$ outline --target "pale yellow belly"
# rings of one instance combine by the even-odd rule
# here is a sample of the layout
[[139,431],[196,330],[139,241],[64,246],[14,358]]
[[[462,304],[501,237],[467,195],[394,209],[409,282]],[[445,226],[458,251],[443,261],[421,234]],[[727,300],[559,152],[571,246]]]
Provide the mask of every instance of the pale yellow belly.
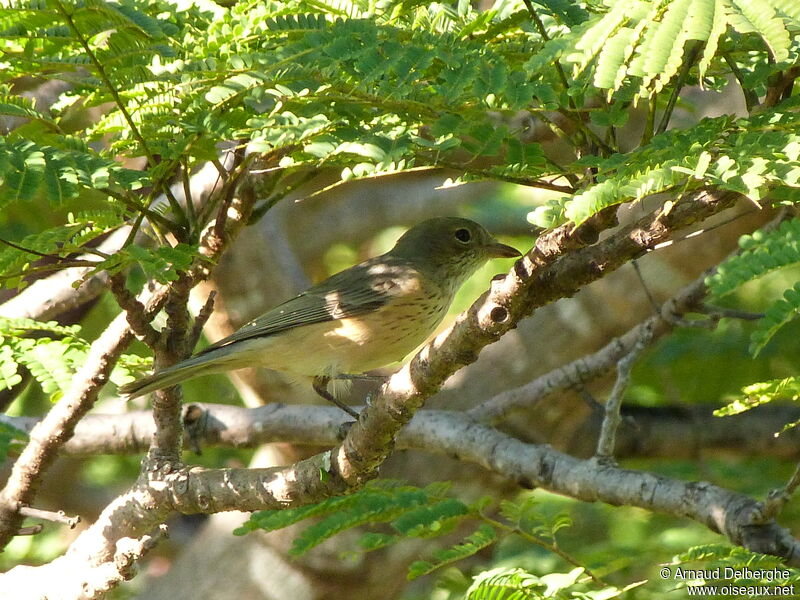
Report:
[[361,373],[399,361],[420,345],[431,335],[446,313],[448,302],[427,303],[421,307],[418,303],[411,302],[392,305],[362,316],[303,326],[263,338],[242,342],[244,352],[265,368],[306,376],[349,374]]

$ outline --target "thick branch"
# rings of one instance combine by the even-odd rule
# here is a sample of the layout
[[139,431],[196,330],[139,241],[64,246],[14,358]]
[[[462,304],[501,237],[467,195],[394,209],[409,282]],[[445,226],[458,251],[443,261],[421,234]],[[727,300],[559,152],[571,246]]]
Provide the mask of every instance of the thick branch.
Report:
[[[165,312],[167,316],[167,324],[156,347],[154,368],[157,370],[174,364],[187,355],[185,344],[191,336],[187,306],[190,289],[193,282],[184,273],[174,285],[169,299],[165,304]],[[183,435],[183,427],[180,419],[182,395],[182,390],[177,387],[169,387],[155,392],[152,401],[152,414],[156,429],[152,440],[149,457],[156,461],[179,462]]]
[[661,305],[654,315],[633,327],[622,335],[612,340],[596,352],[582,357],[538,377],[530,382],[518,387],[504,391],[468,411],[472,418],[490,424],[495,424],[503,420],[516,410],[529,409],[546,399],[605,375],[618,361],[631,352],[646,330],[651,332],[651,340],[655,340],[671,331],[679,318],[688,312],[698,309],[700,303],[707,293],[705,281],[710,269]]
[[[295,506],[314,502],[358,487],[375,474],[392,449],[396,435],[428,397],[437,391],[444,381],[458,369],[474,361],[482,348],[500,337],[536,308],[559,298],[571,295],[576,289],[604,275],[669,238],[673,232],[710,216],[732,205],[739,196],[734,193],[702,190],[675,205],[668,214],[651,214],[596,243],[599,233],[614,223],[616,209],[612,207],[603,211],[579,227],[566,225],[540,237],[536,245],[503,280],[494,281],[491,290],[485,294],[447,330],[426,346],[382,387],[376,400],[350,429],[343,443],[333,449],[286,468],[263,470],[187,470],[165,474],[157,488],[148,487],[155,498],[150,525],[164,518],[161,509],[169,507],[182,512],[215,512],[221,510]],[[106,546],[115,545],[121,536],[130,537],[131,521],[123,519],[125,526],[104,528],[101,538]],[[539,456],[529,456],[527,480],[538,482]],[[218,254],[224,244],[212,231],[210,240],[203,246],[210,255]],[[652,476],[633,473],[638,481]],[[149,522],[144,520],[136,523],[137,530]],[[119,519],[126,513],[123,507],[118,507]],[[575,459],[563,458],[554,467]],[[619,488],[613,484],[606,492],[613,492]],[[17,504],[5,508],[16,511]]]
[[[587,502],[601,501],[613,505],[637,506],[648,510],[692,519],[729,538],[731,542],[757,552],[779,556],[789,565],[800,566],[800,543],[785,529],[763,517],[763,505],[748,497],[705,482],[686,482],[645,472],[622,469],[593,460],[579,460],[544,446],[526,444],[488,427],[472,422],[460,415],[447,413],[448,427],[436,427],[436,418],[425,420],[431,429],[419,428],[405,438],[412,446],[435,438],[438,451],[475,463],[514,479],[525,487],[539,487]],[[461,426],[455,426],[453,421],[461,421]]]
[[[577,289],[603,276],[669,238],[673,231],[683,228],[730,207],[740,197],[737,193],[700,190],[676,205],[668,214],[654,213],[618,230],[602,241],[588,247],[615,219],[615,208],[605,209],[579,227],[566,225],[539,237],[533,249],[517,262],[505,278],[493,280],[491,290],[480,298],[447,330],[421,349],[416,356],[383,386],[374,404],[367,409],[340,447],[333,449],[335,471],[325,484],[341,491],[366,477],[374,475],[376,469],[388,454],[395,436],[427,398],[438,390],[447,378],[460,368],[475,361],[481,349],[499,338],[535,309],[559,298],[572,295]],[[315,489],[318,484],[309,482]]]
[[[789,406],[765,406],[753,411],[722,419],[713,415],[714,406],[668,408],[622,407],[623,422],[617,435],[616,457],[621,458],[637,457],[642,458],[695,458],[700,452],[720,450],[744,456],[767,455],[785,459],[797,459],[800,445],[800,430],[793,429],[776,438],[773,433],[781,430],[786,423],[800,419],[800,410]],[[338,442],[342,424],[350,419],[334,406],[291,406],[271,404],[253,408],[217,404],[193,403],[184,406],[183,419],[187,434],[185,448],[215,446],[249,448],[272,442],[283,442],[310,446],[331,447]],[[119,414],[89,414],[77,424],[74,435],[63,447],[64,454],[83,456],[106,454],[130,454],[146,452],[155,430],[151,412],[145,410]],[[583,444],[570,444],[570,453],[589,456],[594,449],[593,440],[597,439],[603,414],[592,415],[575,435]],[[416,430],[441,411],[420,410],[396,440],[397,448],[410,448],[407,436],[420,437]],[[35,418],[0,415],[0,421],[29,433],[39,421]],[[418,449],[429,449],[427,442]],[[675,445],[676,438],[681,440],[680,446]]]
[[[84,365],[76,375],[70,388],[31,432],[29,441],[14,465],[10,476],[0,495],[0,547],[4,547],[18,528],[22,518],[18,511],[21,506],[32,504],[43,473],[53,462],[63,444],[72,436],[75,426],[94,404],[101,389],[107,381],[116,361],[133,337],[124,314],[119,314],[92,345]],[[148,303],[155,309],[166,296],[165,288]]]
[[[526,444],[494,429],[473,421],[463,414],[443,411],[423,411],[398,437],[401,446],[422,448],[478,464],[526,487],[538,487],[588,502],[602,501],[608,504],[634,506],[696,521],[725,536],[732,542],[754,551],[780,556],[788,565],[800,566],[800,545],[788,531],[763,516],[763,505],[746,496],[705,482],[687,482],[643,472],[623,469],[593,460],[579,460],[544,446]],[[35,570],[35,579],[29,568],[16,568],[0,579],[4,587],[19,577],[30,590],[33,580],[42,585],[34,591],[51,599],[94,596],[64,595],[65,590],[85,589],[86,574],[83,567],[97,557],[96,545],[104,546],[106,561],[115,559],[126,540],[145,537],[172,509],[188,513],[278,508],[291,501],[292,474],[309,475],[292,469],[191,469],[167,475],[158,489],[140,485],[111,504],[94,524],[77,539],[66,556]],[[294,407],[277,410],[273,407],[273,417],[282,411],[305,415],[306,419],[294,421],[297,428],[316,420],[316,425],[332,425],[343,418],[336,409],[327,407]],[[234,407],[214,407],[223,412]],[[334,433],[329,430],[325,436],[330,440]],[[109,540],[120,540],[110,545]]]

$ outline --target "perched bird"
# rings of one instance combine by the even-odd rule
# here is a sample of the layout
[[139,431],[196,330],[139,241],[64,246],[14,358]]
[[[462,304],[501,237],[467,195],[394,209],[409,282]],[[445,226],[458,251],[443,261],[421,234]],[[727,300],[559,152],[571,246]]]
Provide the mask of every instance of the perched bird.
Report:
[[478,223],[463,218],[443,217],[424,221],[407,231],[390,251],[344,270],[256,318],[231,335],[209,346],[194,356],[146,377],[122,386],[119,392],[130,397],[136,397],[201,375],[255,366],[281,371],[295,377],[312,377],[315,391],[356,418],[356,413],[328,392],[327,386],[331,379],[351,379],[356,375],[401,360],[424,341],[444,318],[458,287],[491,257],[515,257],[521,255],[516,249],[498,242]]

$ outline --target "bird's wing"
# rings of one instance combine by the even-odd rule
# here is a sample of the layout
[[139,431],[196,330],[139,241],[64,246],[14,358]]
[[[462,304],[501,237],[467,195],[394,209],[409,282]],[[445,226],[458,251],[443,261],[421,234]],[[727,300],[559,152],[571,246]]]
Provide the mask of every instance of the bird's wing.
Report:
[[229,336],[218,341],[202,350],[198,355],[241,341],[275,334],[295,327],[359,316],[379,309],[392,298],[403,295],[409,287],[416,285],[417,272],[406,264],[372,259],[337,274],[256,318]]

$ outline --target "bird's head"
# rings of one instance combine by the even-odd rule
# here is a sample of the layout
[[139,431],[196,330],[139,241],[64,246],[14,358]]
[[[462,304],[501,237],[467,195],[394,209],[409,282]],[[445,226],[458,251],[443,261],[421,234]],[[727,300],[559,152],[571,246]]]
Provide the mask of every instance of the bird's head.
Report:
[[389,254],[412,261],[418,268],[447,283],[453,292],[470,276],[490,258],[510,258],[520,256],[520,252],[510,246],[500,243],[481,225],[468,219],[453,217],[439,217],[424,221],[416,225],[403,234]]

